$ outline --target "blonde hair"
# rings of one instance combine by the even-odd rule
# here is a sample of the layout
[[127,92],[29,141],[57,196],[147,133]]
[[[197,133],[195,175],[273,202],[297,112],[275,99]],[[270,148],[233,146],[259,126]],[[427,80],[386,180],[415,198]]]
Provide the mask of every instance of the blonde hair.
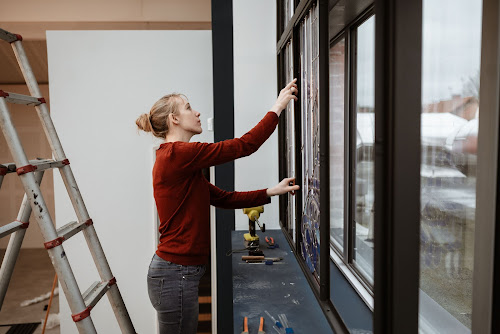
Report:
[[178,114],[180,102],[178,98],[187,98],[184,94],[173,93],[164,96],[155,103],[148,114],[144,114],[140,115],[136,122],[137,127],[141,130],[152,133],[156,137],[165,139],[169,129],[168,118],[170,114]]

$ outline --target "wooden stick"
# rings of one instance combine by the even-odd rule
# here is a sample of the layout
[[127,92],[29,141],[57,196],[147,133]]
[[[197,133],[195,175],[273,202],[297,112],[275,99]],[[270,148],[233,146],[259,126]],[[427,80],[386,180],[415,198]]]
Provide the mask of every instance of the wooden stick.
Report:
[[56,284],[57,284],[57,274],[55,274],[55,275],[52,288],[50,297],[47,310],[43,327],[42,332],[42,334],[44,334],[50,310]]
[[265,257],[263,256],[242,256],[242,260],[244,261],[249,260],[264,260]]

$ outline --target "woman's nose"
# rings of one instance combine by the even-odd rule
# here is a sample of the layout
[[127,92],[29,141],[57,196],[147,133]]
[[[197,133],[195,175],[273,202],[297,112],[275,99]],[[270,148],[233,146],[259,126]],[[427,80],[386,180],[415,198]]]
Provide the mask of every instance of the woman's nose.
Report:
[[196,117],[198,117],[202,114],[200,112],[196,111]]

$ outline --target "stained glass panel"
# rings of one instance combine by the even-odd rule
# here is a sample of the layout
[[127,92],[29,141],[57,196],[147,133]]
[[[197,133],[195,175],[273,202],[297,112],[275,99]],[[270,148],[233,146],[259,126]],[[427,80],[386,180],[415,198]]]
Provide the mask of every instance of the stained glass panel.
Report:
[[303,213],[301,227],[301,253],[308,267],[315,278],[319,281],[320,229],[320,204],[319,199],[320,189],[319,184],[320,180],[319,129],[319,42],[318,19],[318,7],[314,4],[300,26],[300,46],[301,68],[301,122],[302,126],[301,151],[303,180],[302,185]]
[[[285,153],[286,155],[286,177],[295,177],[295,123],[295,111],[293,103],[289,103],[285,111],[286,123]],[[287,219],[287,230],[292,235],[294,242],[296,238],[295,229],[295,196],[291,194],[287,194],[287,211],[286,215]],[[286,46],[284,50],[284,58],[285,80],[286,83],[290,82],[293,78],[293,45],[291,40]]]

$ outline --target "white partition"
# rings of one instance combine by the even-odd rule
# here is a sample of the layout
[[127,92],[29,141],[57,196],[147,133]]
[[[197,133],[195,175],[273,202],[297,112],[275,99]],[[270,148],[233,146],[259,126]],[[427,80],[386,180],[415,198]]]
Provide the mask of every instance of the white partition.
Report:
[[[267,0],[233,0],[234,79],[235,120],[234,129],[235,136],[239,137],[248,131],[252,126],[256,124],[273,105],[277,96],[276,29],[276,2]],[[235,161],[235,189],[242,191],[273,187],[279,182],[278,167],[278,139],[276,130],[257,152],[247,157]],[[274,197],[271,204],[266,205],[260,220],[265,223],[267,229],[279,229],[279,199]],[[237,209],[235,223],[236,230],[248,230],[248,217]],[[252,19],[258,17],[258,20]]]
[[[149,134],[137,133],[135,120],[142,113],[148,112],[155,101],[166,93],[179,92],[187,95],[192,106],[201,113],[204,133],[193,140],[213,142],[213,133],[207,130],[207,118],[213,117],[212,60],[211,31],[48,31],[47,36],[50,86],[51,114],[89,212],[136,329],[137,333],[156,333],[155,312],[148,298],[146,280],[148,266],[155,249],[152,185],[152,147],[159,144]],[[63,243],[82,291],[99,279],[82,234]],[[106,297],[91,312],[98,333],[121,333]],[[55,173],[56,222],[59,227],[76,218],[60,177]],[[71,319],[70,311],[65,299],[60,297],[61,333],[78,333]]]

